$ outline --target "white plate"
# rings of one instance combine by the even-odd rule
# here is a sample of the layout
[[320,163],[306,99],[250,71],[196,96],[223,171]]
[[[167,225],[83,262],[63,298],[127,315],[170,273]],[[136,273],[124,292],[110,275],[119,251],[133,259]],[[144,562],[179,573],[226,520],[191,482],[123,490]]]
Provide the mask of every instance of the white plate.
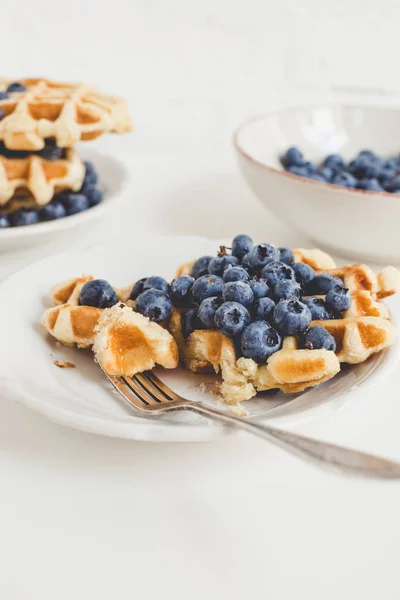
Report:
[[[94,245],[79,252],[59,254],[38,262],[14,274],[0,286],[0,326],[4,342],[0,347],[0,362],[2,366],[0,388],[7,396],[59,423],[94,433],[122,438],[157,441],[201,441],[210,440],[229,430],[189,413],[170,414],[155,420],[135,416],[113,391],[93,361],[91,352],[62,347],[46,335],[39,323],[44,308],[50,305],[48,290],[56,282],[85,273],[107,279],[118,287],[141,277],[159,274],[171,279],[178,265],[190,258],[216,252],[218,244],[205,239],[190,237],[162,237],[151,239],[135,239],[128,247],[109,244]],[[305,417],[316,416],[342,407],[351,397],[350,391],[362,383],[378,383],[398,363],[399,353],[397,346],[355,367],[343,369],[339,376],[323,385],[296,396],[258,394],[257,399],[246,403],[251,418],[270,418],[285,425]],[[214,404],[215,396],[200,391],[197,386],[204,381],[211,391],[216,378],[193,375],[181,369],[166,371],[158,369],[156,373],[173,388],[181,392],[184,396]],[[59,369],[53,363],[55,359],[72,361],[77,369]]]
[[104,198],[100,204],[80,213],[59,219],[27,226],[13,227],[0,230],[0,251],[12,250],[25,248],[57,239],[64,232],[81,227],[88,227],[89,222],[97,219],[110,210],[115,210],[116,203],[123,199],[129,190],[130,177],[129,170],[123,162],[112,156],[82,145],[78,150],[80,157],[84,160],[89,160],[93,162],[98,173],[100,182],[104,190]]

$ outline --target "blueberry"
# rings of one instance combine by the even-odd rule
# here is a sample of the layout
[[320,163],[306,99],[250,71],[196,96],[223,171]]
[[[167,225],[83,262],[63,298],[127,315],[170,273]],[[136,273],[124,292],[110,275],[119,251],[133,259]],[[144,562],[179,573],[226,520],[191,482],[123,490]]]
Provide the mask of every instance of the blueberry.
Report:
[[223,301],[221,297],[209,297],[204,300],[200,305],[197,314],[198,318],[206,329],[214,329],[214,323],[215,313],[218,308],[222,305]]
[[138,296],[135,302],[135,310],[141,314],[147,317],[152,321],[159,323],[165,320],[170,316],[172,308],[172,304],[168,296],[159,289],[150,288],[144,291]]
[[278,248],[280,255],[280,262],[284,263],[291,266],[294,264],[295,260],[294,255],[291,249],[289,248],[284,247],[280,247]]
[[380,169],[380,165],[373,161],[369,158],[362,156],[358,156],[355,160],[351,161],[348,168],[349,172],[357,178],[359,179],[368,178],[375,178],[379,176]]
[[221,333],[228,336],[232,336],[241,334],[243,330],[250,321],[250,315],[247,309],[243,305],[236,302],[224,302],[215,312],[214,324],[216,329]]
[[89,206],[90,207],[94,206],[100,203],[103,199],[103,192],[100,188],[95,185],[89,185],[84,187],[82,191],[87,198],[88,198]]
[[256,321],[245,328],[241,337],[241,349],[244,356],[253,360],[258,363],[265,363],[270,356],[282,348],[282,337],[270,324],[265,321]]
[[400,189],[400,177],[395,177],[389,181],[385,184],[385,187],[386,191],[390,192],[394,192],[396,190]]
[[282,164],[287,168],[291,166],[300,166],[304,164],[303,156],[299,149],[295,147],[290,147],[286,152],[282,158]]
[[252,273],[254,270],[250,263],[250,255],[248,252],[243,258],[241,264],[241,266],[245,269],[250,273]]
[[316,175],[318,171],[318,170],[317,166],[313,163],[309,161],[309,162],[304,163],[304,167],[306,170],[309,176]]
[[90,161],[84,161],[85,171],[88,173],[94,172],[95,170],[93,163]]
[[8,98],[8,96],[7,92],[3,91],[0,91],[0,100],[4,100]]
[[324,167],[320,169],[319,173],[323,178],[325,181],[330,182],[331,182],[334,177],[336,173],[336,171],[332,168],[328,167]]
[[182,316],[182,321],[181,325],[182,329],[182,334],[185,339],[186,340],[197,327],[197,308],[193,308],[185,312]]
[[324,295],[332,289],[336,285],[343,287],[343,283],[341,279],[329,273],[324,273],[316,276],[315,277],[306,289],[311,290],[311,294],[320,295]]
[[168,295],[169,293],[169,285],[167,281],[162,277],[158,276],[152,276],[148,278],[147,278],[145,282],[143,287],[143,291],[149,290],[150,289],[154,289],[161,290],[164,294]]
[[213,296],[221,296],[225,285],[223,279],[215,275],[204,275],[196,280],[192,287],[192,296],[195,303],[200,304],[205,298]]
[[293,297],[300,298],[302,293],[301,286],[294,280],[284,280],[277,283],[273,289],[273,298],[277,303],[281,300],[286,299]]
[[170,289],[171,293],[171,298],[174,305],[179,306],[190,306],[191,302],[191,289],[195,280],[194,278],[188,275],[184,275],[176,278],[172,281]]
[[380,167],[379,178],[380,182],[384,182],[393,178],[397,173],[399,169],[399,165],[395,159],[390,159],[383,162]]
[[273,311],[276,305],[270,298],[264,297],[256,301],[254,305],[254,317],[256,321],[262,320],[265,321],[269,321],[273,316]]
[[212,258],[210,262],[208,267],[211,274],[221,276],[223,275],[224,271],[229,265],[234,266],[238,265],[239,261],[237,257],[231,255],[225,254],[221,254],[216,257]]
[[46,145],[43,149],[38,152],[38,156],[39,155],[46,160],[52,161],[57,160],[64,158],[65,153],[64,149],[56,146]]
[[351,297],[348,289],[343,287],[342,285],[337,285],[332,288],[326,295],[326,303],[329,308],[334,311],[341,312],[345,311],[349,309],[351,304]]
[[313,280],[315,276],[315,272],[313,268],[306,264],[302,262],[294,263],[293,268],[295,275],[296,280],[301,284],[304,285],[308,283]]
[[118,302],[118,298],[116,292],[106,280],[100,279],[89,281],[84,284],[81,290],[79,298],[79,304],[87,306],[91,306],[104,309],[113,306]]
[[285,300],[281,300],[276,307],[273,314],[274,320],[279,329],[286,335],[295,335],[306,330],[311,322],[312,318],[310,310],[305,304],[294,298],[290,298]]
[[379,181],[375,178],[371,178],[369,179],[363,179],[359,181],[357,187],[360,189],[365,190],[374,191],[378,192],[383,191],[383,187],[380,185]]
[[229,302],[230,301],[239,303],[248,308],[252,305],[254,300],[254,296],[251,288],[249,284],[242,281],[236,281],[234,282],[230,282],[225,285],[222,296],[225,302]]
[[291,173],[300,177],[309,178],[310,174],[309,172],[305,166],[290,166],[287,170]]
[[145,283],[147,279],[147,277],[138,280],[133,286],[130,295],[130,299],[135,301],[137,297],[143,292],[143,288]]
[[247,281],[251,278],[249,274],[242,266],[228,266],[224,271],[223,275],[223,279],[226,283],[230,282],[239,281]]
[[5,228],[10,226],[9,220],[8,216],[4,214],[0,214],[0,228]]
[[198,259],[197,259],[192,268],[192,275],[196,280],[200,277],[209,273],[208,266],[209,268],[209,264],[213,257],[211,256],[203,256]]
[[325,167],[336,170],[340,170],[344,168],[345,164],[343,158],[338,154],[330,154],[324,159],[322,164],[324,168]]
[[269,287],[266,282],[262,279],[253,279],[249,281],[249,284],[253,292],[254,298],[255,301],[259,299],[267,296],[269,292]]
[[275,245],[269,244],[264,243],[253,246],[253,247],[248,254],[248,260],[250,265],[253,269],[260,270],[270,262],[273,261],[279,261],[280,254],[278,249]]
[[304,341],[304,345],[306,349],[313,350],[322,349],[329,350],[335,352],[336,348],[335,338],[323,327],[319,326],[314,326],[309,329],[305,332]]
[[275,261],[268,264],[262,269],[261,273],[261,277],[267,281],[267,283],[270,287],[274,287],[279,281],[290,280],[295,280],[295,277],[293,269],[290,266],[279,261]]
[[328,320],[332,318],[332,316],[328,310],[325,302],[322,298],[308,297],[310,298],[305,298],[301,301],[309,308],[313,320]]
[[39,211],[39,219],[42,221],[48,221],[57,219],[62,218],[66,216],[66,211],[63,204],[57,200],[53,200]]
[[380,160],[379,158],[373,151],[369,150],[363,150],[361,151],[360,151],[357,157],[357,159],[365,159],[371,162],[376,162]]
[[19,92],[19,93],[24,91],[27,89],[26,86],[19,82],[14,82],[10,84],[9,84],[6,90],[6,92],[12,93],[13,92]]
[[253,241],[251,237],[243,234],[239,234],[233,239],[231,252],[233,256],[237,257],[240,261],[246,253],[250,251],[253,246]]
[[332,179],[332,184],[344,187],[353,188],[355,188],[357,184],[357,180],[354,176],[349,173],[345,172],[341,172],[343,173],[339,173]]
[[316,173],[314,174],[310,174],[308,178],[313,180],[321,182],[326,183],[326,179],[325,178],[322,174]]
[[22,226],[31,225],[37,223],[39,219],[38,210],[28,210],[20,209],[9,215],[9,223],[13,226]]
[[87,198],[85,195],[78,193],[71,193],[70,192],[61,195],[64,206],[68,215],[72,215],[84,211],[89,208],[89,203]]

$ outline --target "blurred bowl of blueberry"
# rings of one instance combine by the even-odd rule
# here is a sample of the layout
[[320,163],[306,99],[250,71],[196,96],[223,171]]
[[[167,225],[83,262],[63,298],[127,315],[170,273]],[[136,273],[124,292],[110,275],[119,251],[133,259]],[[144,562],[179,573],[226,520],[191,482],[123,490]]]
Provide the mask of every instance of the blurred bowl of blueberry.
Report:
[[400,110],[390,108],[326,105],[322,106],[286,109],[250,120],[238,128],[234,136],[234,143],[240,169],[250,187],[268,210],[294,228],[304,234],[315,244],[328,250],[354,259],[400,264]]
[[88,228],[89,224],[109,211],[115,211],[117,202],[126,196],[129,187],[130,177],[128,169],[122,161],[98,151],[86,147],[79,151],[79,155],[84,162],[85,168],[85,175],[81,189],[77,191],[65,190],[57,193],[49,203],[41,207],[22,200],[20,209],[10,211],[0,208],[0,251],[22,249],[40,243],[48,242],[73,229],[75,233],[79,227]]

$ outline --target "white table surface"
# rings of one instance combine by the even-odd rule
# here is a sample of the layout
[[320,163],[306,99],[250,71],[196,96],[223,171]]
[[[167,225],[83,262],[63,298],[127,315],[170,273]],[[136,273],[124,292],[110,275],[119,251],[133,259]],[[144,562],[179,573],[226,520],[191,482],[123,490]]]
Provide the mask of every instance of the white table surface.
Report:
[[[0,396],[0,598],[5,600],[156,599],[270,598],[274,600],[298,598],[333,600],[351,598],[399,600],[400,586],[397,572],[400,536],[399,514],[400,484],[344,479],[303,463],[264,442],[239,433],[209,444],[144,444],[96,437],[58,426]],[[244,231],[259,240],[286,245],[308,245],[307,241],[275,221],[258,203],[241,180],[232,157],[145,157],[133,154],[124,158],[132,165],[133,187],[125,212],[89,231],[85,239],[65,241],[24,254],[1,255],[0,277],[41,256],[80,243],[88,243],[109,237],[134,237],[137,232],[204,235],[220,239]],[[297,431],[400,459],[400,436],[399,376],[397,372],[375,389],[354,391],[352,400],[338,413],[299,425]]]

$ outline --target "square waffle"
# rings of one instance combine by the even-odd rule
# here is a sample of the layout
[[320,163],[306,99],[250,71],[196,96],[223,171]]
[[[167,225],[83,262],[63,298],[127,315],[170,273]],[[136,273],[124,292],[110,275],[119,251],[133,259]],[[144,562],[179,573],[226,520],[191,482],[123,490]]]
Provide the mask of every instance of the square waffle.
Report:
[[[37,151],[44,148],[46,138],[54,138],[58,147],[69,147],[81,140],[89,140],[94,139],[107,132],[123,133],[133,129],[126,101],[119,98],[104,95],[88,85],[68,83],[59,83],[39,78],[37,79],[24,79],[19,81],[27,89],[16,92],[8,92],[8,97],[0,100],[0,108],[4,117],[0,120],[0,139],[8,149]],[[11,81],[0,79],[0,91],[6,91]]]

